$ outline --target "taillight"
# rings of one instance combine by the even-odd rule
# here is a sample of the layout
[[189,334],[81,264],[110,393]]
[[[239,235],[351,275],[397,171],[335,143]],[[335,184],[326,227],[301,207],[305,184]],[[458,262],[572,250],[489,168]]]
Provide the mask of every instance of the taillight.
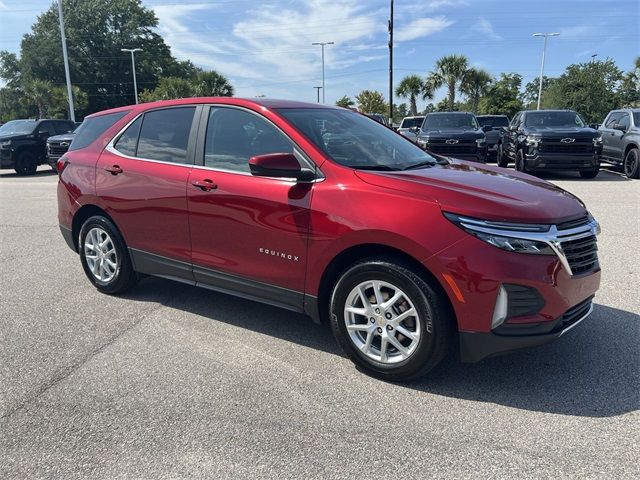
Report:
[[62,156],[57,160],[56,165],[56,170],[58,174],[60,177],[62,173],[69,163],[69,162],[66,156]]

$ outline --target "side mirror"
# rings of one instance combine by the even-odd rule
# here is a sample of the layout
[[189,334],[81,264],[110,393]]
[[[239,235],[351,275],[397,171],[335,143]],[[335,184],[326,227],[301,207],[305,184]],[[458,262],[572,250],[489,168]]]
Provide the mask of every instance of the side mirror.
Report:
[[513,132],[517,132],[518,128],[516,125],[512,125],[508,127],[508,131]]
[[273,153],[271,154],[257,155],[249,159],[249,165],[252,175],[265,177],[288,178],[296,179],[299,182],[310,182],[316,179],[316,174],[311,169],[305,168],[301,168],[297,158],[291,153]]
[[482,131],[485,132],[485,133],[490,131],[493,130],[493,127],[489,125],[485,125],[481,127]]
[[590,129],[598,130],[600,125],[601,124],[593,123],[588,125]]
[[626,127],[620,124],[614,124],[612,128],[615,130],[618,130],[622,132],[626,132]]
[[416,126],[410,127],[409,131],[417,135],[420,131],[420,127]]

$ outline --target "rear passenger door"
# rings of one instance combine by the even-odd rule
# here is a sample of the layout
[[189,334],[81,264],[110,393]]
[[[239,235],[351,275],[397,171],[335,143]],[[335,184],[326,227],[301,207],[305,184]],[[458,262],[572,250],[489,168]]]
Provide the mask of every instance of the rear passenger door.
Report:
[[186,192],[187,180],[193,164],[193,143],[197,129],[197,120],[201,106],[179,106],[147,111],[136,118],[118,135],[113,139],[100,156],[96,170],[96,193],[106,204],[107,211],[120,229],[131,252],[136,269],[141,272],[176,278],[191,280],[190,257],[190,246]]
[[618,119],[620,118],[621,112],[611,112],[605,120],[603,124],[599,129],[601,133],[603,146],[602,147],[602,156],[611,159],[615,159],[614,151],[614,147],[616,132],[613,128],[613,125],[616,124]]

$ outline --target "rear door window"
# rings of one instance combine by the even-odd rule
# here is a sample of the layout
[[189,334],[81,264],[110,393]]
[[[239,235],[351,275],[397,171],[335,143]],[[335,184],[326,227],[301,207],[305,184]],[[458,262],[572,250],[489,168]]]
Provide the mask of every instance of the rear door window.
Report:
[[135,157],[137,153],[137,147],[138,139],[142,122],[142,116],[140,116],[124,131],[115,144],[114,148],[121,153],[128,156]]
[[140,131],[137,147],[136,157],[153,160],[175,163],[187,163],[187,151],[190,133],[195,111],[195,106],[164,109],[152,111],[145,113]]
[[78,129],[69,149],[70,151],[85,148],[95,141],[98,137],[111,127],[128,113],[128,111],[119,112],[86,118],[82,124]]

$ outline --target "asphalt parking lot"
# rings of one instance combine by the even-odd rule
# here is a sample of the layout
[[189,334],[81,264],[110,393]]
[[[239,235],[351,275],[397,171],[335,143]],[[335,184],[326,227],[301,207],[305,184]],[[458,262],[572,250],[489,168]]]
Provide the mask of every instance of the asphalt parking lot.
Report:
[[43,166],[35,177],[16,177],[12,171],[0,171],[0,478],[373,478],[461,478],[550,477],[639,478],[638,456],[640,392],[640,253],[640,183],[607,171],[592,181],[570,174],[546,177],[581,197],[601,223],[600,250],[603,278],[593,315],[561,340],[540,348],[475,364],[446,363],[421,382],[403,385],[384,383],[358,372],[337,348],[328,329],[290,312],[160,279],[144,279],[133,292],[122,297],[100,295],[85,278],[77,256],[68,249],[58,230],[56,214],[56,176]]

